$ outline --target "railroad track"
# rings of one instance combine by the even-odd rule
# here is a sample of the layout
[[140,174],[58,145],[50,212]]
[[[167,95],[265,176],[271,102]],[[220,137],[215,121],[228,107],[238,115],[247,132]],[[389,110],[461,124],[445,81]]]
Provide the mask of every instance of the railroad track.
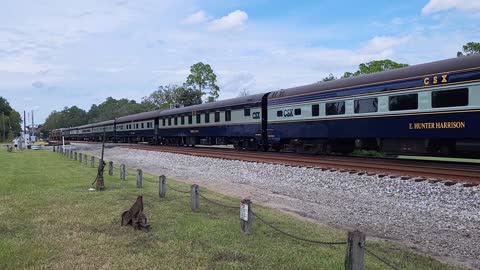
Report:
[[475,186],[480,184],[480,166],[477,164],[442,162],[410,160],[402,160],[391,158],[384,159],[380,158],[350,157],[325,156],[303,155],[292,153],[258,152],[253,152],[241,151],[230,149],[187,147],[155,146],[146,145],[120,145],[125,148],[164,152],[188,155],[254,162],[277,164],[343,172],[354,174],[361,174],[376,175],[380,177],[401,178],[405,180],[437,182],[443,181],[447,185],[452,185],[457,183],[461,183],[466,186]]

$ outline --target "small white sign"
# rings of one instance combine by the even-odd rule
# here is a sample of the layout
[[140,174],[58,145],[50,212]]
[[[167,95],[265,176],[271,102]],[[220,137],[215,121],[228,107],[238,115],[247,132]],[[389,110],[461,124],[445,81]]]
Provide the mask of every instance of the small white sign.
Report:
[[240,218],[241,220],[248,221],[248,204],[245,204],[241,203],[240,208]]

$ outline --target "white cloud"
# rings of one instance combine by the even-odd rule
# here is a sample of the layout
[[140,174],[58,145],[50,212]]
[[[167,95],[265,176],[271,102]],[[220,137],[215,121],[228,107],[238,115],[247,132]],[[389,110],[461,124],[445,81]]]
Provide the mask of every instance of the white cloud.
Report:
[[0,62],[0,72],[23,73],[32,74],[36,74],[47,69],[51,69],[53,65],[47,64],[41,64],[35,61],[32,57],[24,55],[18,56],[13,56],[2,58]]
[[429,14],[447,10],[454,9],[458,9],[466,12],[473,13],[480,13],[480,1],[476,0],[431,0],[422,8],[422,14],[426,15]]
[[401,37],[381,36],[375,36],[374,38],[370,39],[362,49],[361,51],[365,53],[383,53],[390,52],[396,47],[402,44],[407,42],[409,39],[409,37]]
[[187,24],[191,25],[204,23],[205,22],[209,20],[211,18],[202,10],[200,10],[190,15],[182,21],[183,24]]
[[221,18],[213,21],[210,26],[209,29],[212,31],[221,31],[235,29],[242,29],[244,25],[248,19],[248,17],[247,13],[241,10],[236,10]]

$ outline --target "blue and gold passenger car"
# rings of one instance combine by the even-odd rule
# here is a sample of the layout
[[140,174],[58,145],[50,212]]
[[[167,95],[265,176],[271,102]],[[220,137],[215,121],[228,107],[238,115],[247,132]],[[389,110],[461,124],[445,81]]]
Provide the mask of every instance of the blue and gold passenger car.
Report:
[[333,151],[348,152],[356,148],[365,149],[380,149],[387,152],[446,154],[462,152],[480,152],[480,56],[469,56],[429,63],[373,74],[281,90],[270,93],[268,97],[268,120],[269,142],[274,148],[279,149],[287,145],[295,147],[298,152],[329,152]]

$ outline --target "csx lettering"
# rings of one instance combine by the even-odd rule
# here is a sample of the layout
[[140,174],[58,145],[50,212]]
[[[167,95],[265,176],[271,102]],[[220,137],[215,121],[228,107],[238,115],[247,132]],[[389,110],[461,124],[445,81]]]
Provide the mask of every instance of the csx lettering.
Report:
[[[428,85],[432,84],[433,85],[447,83],[448,81],[448,74],[444,74],[442,75],[437,75],[426,77],[423,80],[424,85]],[[441,76],[441,80],[440,78]]]
[[283,115],[285,117],[293,117],[293,109],[285,109]]

